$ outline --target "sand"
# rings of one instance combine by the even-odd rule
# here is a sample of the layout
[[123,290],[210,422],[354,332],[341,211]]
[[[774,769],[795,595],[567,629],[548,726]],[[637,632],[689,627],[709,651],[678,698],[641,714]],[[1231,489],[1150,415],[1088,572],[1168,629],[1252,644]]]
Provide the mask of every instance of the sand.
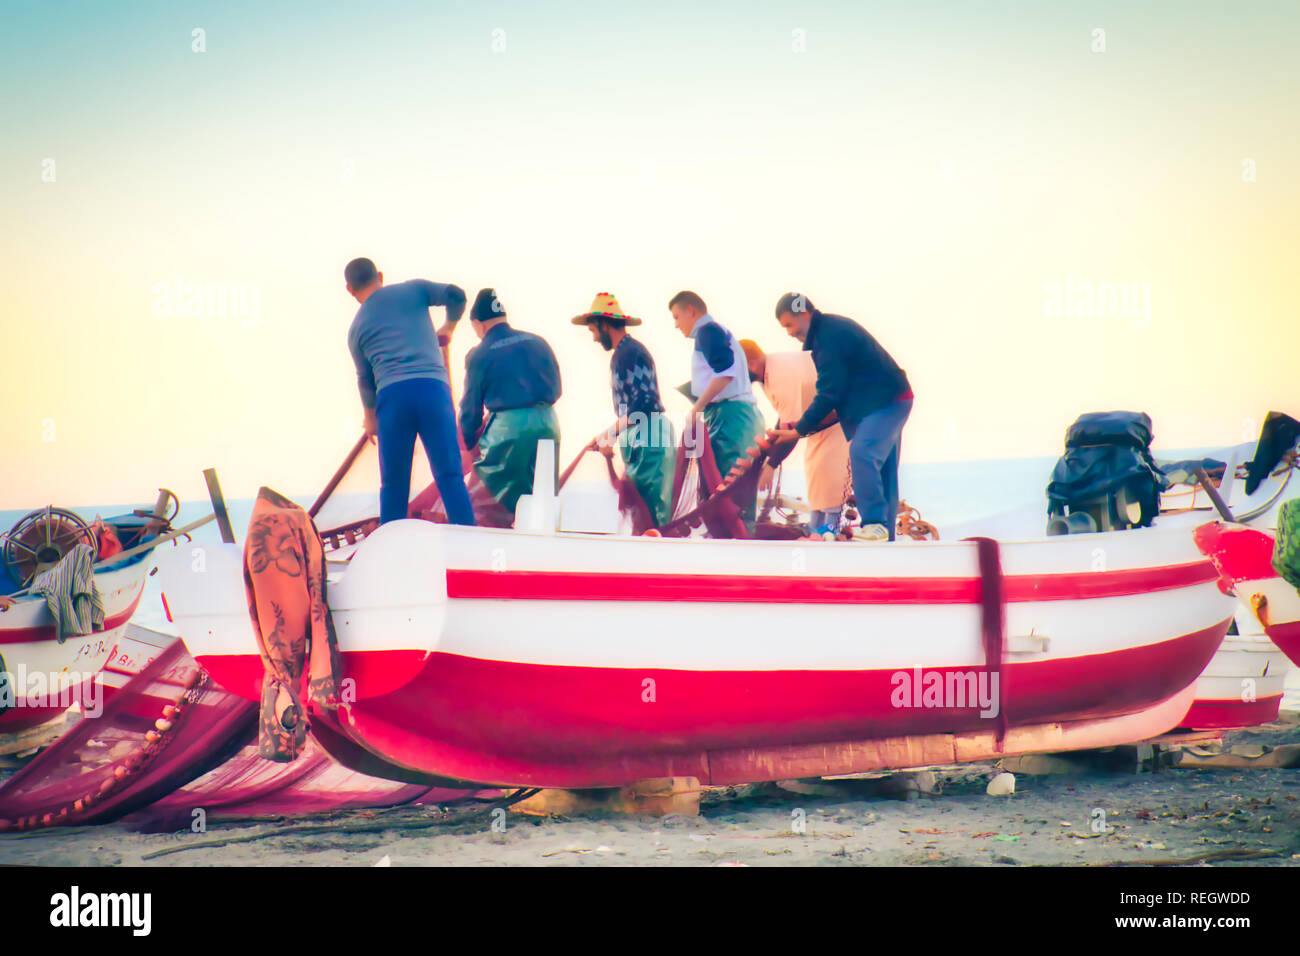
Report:
[[[986,783],[999,768],[993,763],[936,769],[932,794],[917,791],[914,777],[808,785],[819,793],[797,793],[770,783],[704,792],[699,816],[632,817],[603,814],[569,818],[403,807],[283,821],[215,823],[203,833],[142,834],[118,824],[0,835],[0,864],[120,866],[483,866],[778,866],[841,865],[1000,866],[1165,863],[1210,856],[1202,865],[1295,865],[1300,862],[1300,769],[1162,769],[1142,771],[1122,752],[1088,757],[1084,774],[1017,775],[1014,795],[987,796]],[[1290,721],[1227,735],[1225,745],[1248,743],[1272,747],[1300,742],[1300,727]],[[249,836],[258,838],[209,848],[197,844]],[[311,824],[320,832],[285,831]],[[180,849],[151,859],[149,853]]]

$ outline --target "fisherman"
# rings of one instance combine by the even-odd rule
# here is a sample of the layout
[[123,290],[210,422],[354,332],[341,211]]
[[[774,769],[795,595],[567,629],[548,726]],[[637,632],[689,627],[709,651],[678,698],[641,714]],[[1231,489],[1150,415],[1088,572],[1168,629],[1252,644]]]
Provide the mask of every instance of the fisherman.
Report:
[[849,444],[853,488],[865,538],[894,541],[899,497],[898,474],[902,430],[912,410],[913,394],[906,375],[887,352],[860,324],[846,317],[820,312],[807,297],[794,292],[783,295],[775,307],[776,318],[789,335],[804,343],[804,350],[810,351],[817,370],[817,395],[796,423],[784,423],[777,435],[781,441],[791,441],[821,431],[838,421]]
[[[670,300],[669,307],[677,329],[685,336],[693,339],[691,394],[694,404],[686,420],[687,435],[694,436],[701,420],[705,425],[718,468],[723,478],[765,431],[753,394],[744,353],[735,337],[710,315],[702,298],[692,291],[681,291]],[[757,488],[753,485],[753,491],[736,502],[747,530],[752,534],[755,525]]]
[[[388,286],[370,258],[355,258],[344,267],[347,291],[361,304],[348,332],[348,345],[356,366],[366,435],[377,439],[381,473],[380,522],[384,523],[407,517],[415,438],[418,433],[450,522],[465,525],[476,524],[463,476],[449,377],[438,343],[449,342],[466,305],[466,294],[458,286],[417,279]],[[429,308],[445,307],[445,321],[435,334]]]
[[[520,496],[532,492],[538,441],[553,438],[558,453],[560,430],[553,404],[561,394],[560,371],[553,351],[542,337],[510,327],[505,309],[492,288],[480,289],[470,312],[473,328],[482,341],[466,357],[466,386],[461,401],[459,423],[466,448],[478,450],[474,470],[489,492],[513,515]],[[483,425],[484,407],[489,415]]]
[[[808,523],[813,533],[838,532],[844,501],[849,489],[850,468],[848,443],[841,429],[828,428],[803,438],[805,476],[808,504],[811,510]],[[805,351],[766,353],[752,340],[746,339],[739,342],[745,354],[751,379],[760,383],[780,422],[792,422],[801,417],[816,395],[817,371],[811,356]],[[760,492],[771,487],[774,469],[765,463],[759,484]]]
[[611,353],[610,377],[616,423],[593,443],[603,450],[616,442],[626,466],[626,471],[646,505],[655,526],[666,524],[670,517],[676,443],[671,422],[664,414],[653,357],[644,345],[627,332],[628,327],[642,324],[642,319],[623,314],[616,298],[611,293],[600,293],[595,298],[589,312],[572,318],[573,325],[587,325],[594,340]]

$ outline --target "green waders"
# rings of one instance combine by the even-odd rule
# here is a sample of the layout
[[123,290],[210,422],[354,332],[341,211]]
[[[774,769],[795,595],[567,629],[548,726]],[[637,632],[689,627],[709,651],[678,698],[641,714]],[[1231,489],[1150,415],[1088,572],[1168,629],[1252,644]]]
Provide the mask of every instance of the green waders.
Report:
[[617,443],[626,466],[626,472],[647,506],[655,526],[666,524],[671,515],[671,498],[676,460],[676,440],[671,421],[663,415],[656,413],[624,431]]
[[[707,405],[702,414],[709,434],[711,445],[720,474],[724,480],[738,458],[747,457],[747,450],[756,444],[758,437],[765,433],[764,425],[755,403],[736,399],[731,399]],[[753,495],[736,501],[746,528],[752,533],[755,525],[757,506],[757,490]]]
[[478,444],[480,457],[474,465],[475,472],[489,492],[513,515],[520,495],[532,493],[538,440],[553,439],[557,444],[556,467],[558,480],[560,430],[554,408],[548,404],[531,407],[493,411]]

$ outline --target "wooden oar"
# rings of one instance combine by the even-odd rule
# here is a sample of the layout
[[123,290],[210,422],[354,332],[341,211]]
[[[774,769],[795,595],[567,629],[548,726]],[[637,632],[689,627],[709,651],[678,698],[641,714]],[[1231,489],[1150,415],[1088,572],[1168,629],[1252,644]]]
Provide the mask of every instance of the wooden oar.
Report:
[[[1209,497],[1216,510],[1225,522],[1236,522],[1225,502],[1211,482],[1208,475],[1203,467],[1198,465],[1194,471],[1195,476]],[[1232,480],[1225,469],[1225,481]]]
[[333,476],[308,510],[309,517],[315,517],[328,499],[337,488],[367,444],[369,437],[363,432]]

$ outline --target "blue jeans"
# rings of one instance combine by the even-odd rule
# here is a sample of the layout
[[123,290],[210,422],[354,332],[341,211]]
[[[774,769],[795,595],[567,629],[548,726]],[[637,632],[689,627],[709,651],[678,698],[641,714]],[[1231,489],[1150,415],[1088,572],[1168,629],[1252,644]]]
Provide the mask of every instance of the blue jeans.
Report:
[[859,421],[849,446],[854,496],[863,527],[876,522],[887,529],[891,542],[895,537],[899,497],[898,474],[902,430],[910,414],[914,401],[906,398],[869,414]]
[[410,494],[411,469],[416,435],[420,437],[450,523],[475,526],[475,519],[462,472],[455,413],[448,384],[435,379],[408,379],[381,388],[377,395],[376,410],[381,481],[381,524],[407,517]]

